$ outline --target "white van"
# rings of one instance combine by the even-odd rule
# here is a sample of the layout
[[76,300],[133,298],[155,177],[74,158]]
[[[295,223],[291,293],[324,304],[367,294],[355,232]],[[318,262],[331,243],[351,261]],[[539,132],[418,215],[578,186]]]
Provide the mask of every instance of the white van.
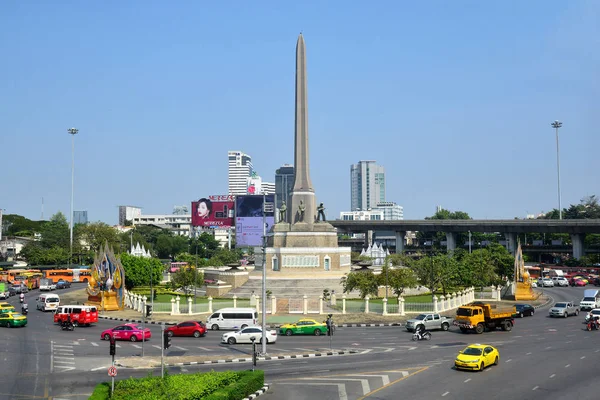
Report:
[[59,296],[55,294],[40,294],[36,301],[36,309],[43,311],[51,310],[55,310],[59,307],[60,300]]
[[258,323],[258,312],[253,308],[224,308],[213,313],[207,320],[207,327],[213,330],[226,329],[242,329],[251,326],[256,326]]
[[580,302],[580,309],[583,310],[587,310],[587,309],[591,310],[596,308],[600,308],[600,291],[595,289],[585,289],[584,292],[584,298]]

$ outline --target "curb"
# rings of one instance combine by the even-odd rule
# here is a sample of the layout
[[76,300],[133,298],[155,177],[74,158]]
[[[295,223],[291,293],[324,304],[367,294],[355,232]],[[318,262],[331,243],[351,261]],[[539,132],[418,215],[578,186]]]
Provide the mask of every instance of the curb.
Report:
[[406,323],[351,323],[349,324],[343,324],[337,325],[336,323],[336,327],[404,327]]
[[[356,354],[360,352],[357,350],[346,350],[344,351],[335,351],[323,353],[302,354],[298,355],[292,355],[269,357],[257,357],[257,361],[283,360],[292,359],[323,357]],[[189,366],[196,365],[219,364],[252,362],[254,358],[250,357],[248,358],[244,358],[221,360],[210,360],[198,362],[172,363],[165,363],[165,366]],[[132,367],[127,367],[117,362],[114,365],[125,368],[130,368]]]
[[252,400],[256,398],[265,393],[269,388],[269,384],[264,384],[263,388],[260,389],[253,394],[249,395],[249,396],[242,399],[243,400]]
[[551,296],[548,296],[548,300],[544,303],[540,305],[536,306],[534,306],[534,309],[538,309],[544,307],[549,304],[550,304],[555,301],[554,300]]
[[[125,322],[144,323],[149,324],[160,325],[164,322],[155,321],[149,321],[147,320],[145,321],[133,319],[123,318],[118,318],[102,316],[98,316],[99,319],[112,320]],[[165,322],[164,321],[165,325],[175,325],[179,322]]]

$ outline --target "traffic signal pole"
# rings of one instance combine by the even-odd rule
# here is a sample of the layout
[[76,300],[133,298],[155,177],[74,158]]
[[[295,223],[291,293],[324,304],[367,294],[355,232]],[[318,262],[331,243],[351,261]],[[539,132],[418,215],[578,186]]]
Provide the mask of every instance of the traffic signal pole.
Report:
[[[164,343],[162,347],[161,345],[161,378],[164,378]],[[165,322],[161,323],[161,333],[163,336],[164,339],[164,323]]]

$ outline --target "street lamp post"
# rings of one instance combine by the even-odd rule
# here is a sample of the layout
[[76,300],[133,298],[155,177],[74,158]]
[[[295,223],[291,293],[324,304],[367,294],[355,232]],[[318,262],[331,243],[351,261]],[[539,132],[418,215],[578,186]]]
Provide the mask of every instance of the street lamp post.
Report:
[[262,296],[261,294],[262,302],[262,334],[261,351],[263,355],[266,354],[266,194],[263,190],[263,207],[262,211],[263,221],[262,220],[263,230],[262,253],[263,253],[262,262]]
[[70,269],[71,263],[73,252],[73,211],[74,189],[74,136],[78,133],[78,129],[74,128],[71,128],[67,130],[72,137],[72,166],[71,170],[72,174],[71,178],[71,190],[70,213],[70,218],[69,216],[70,224],[70,255],[68,263]]
[[472,246],[471,242],[472,234],[470,230],[468,231],[469,241],[469,254],[471,254],[472,250]]
[[562,211],[561,200],[560,177],[560,172],[559,149],[559,128],[562,127],[562,122],[556,120],[550,125],[555,128],[556,136],[556,144],[557,166],[557,171],[558,193],[558,201],[559,215],[559,219],[562,220]]
[[198,246],[197,239],[196,237],[195,248],[196,246],[195,253],[195,273],[194,298],[194,304],[196,304],[197,294],[197,287],[198,267]]

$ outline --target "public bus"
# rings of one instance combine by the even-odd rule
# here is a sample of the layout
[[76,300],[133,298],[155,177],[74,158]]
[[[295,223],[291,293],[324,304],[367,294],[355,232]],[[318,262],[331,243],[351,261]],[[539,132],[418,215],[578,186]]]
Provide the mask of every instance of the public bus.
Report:
[[169,272],[173,273],[178,271],[183,267],[185,267],[189,264],[186,262],[171,262],[170,265]]
[[55,284],[60,280],[66,281],[74,283],[80,282],[87,283],[91,276],[91,269],[81,269],[77,268],[75,269],[61,269],[49,270],[45,271],[45,278],[51,279]]

